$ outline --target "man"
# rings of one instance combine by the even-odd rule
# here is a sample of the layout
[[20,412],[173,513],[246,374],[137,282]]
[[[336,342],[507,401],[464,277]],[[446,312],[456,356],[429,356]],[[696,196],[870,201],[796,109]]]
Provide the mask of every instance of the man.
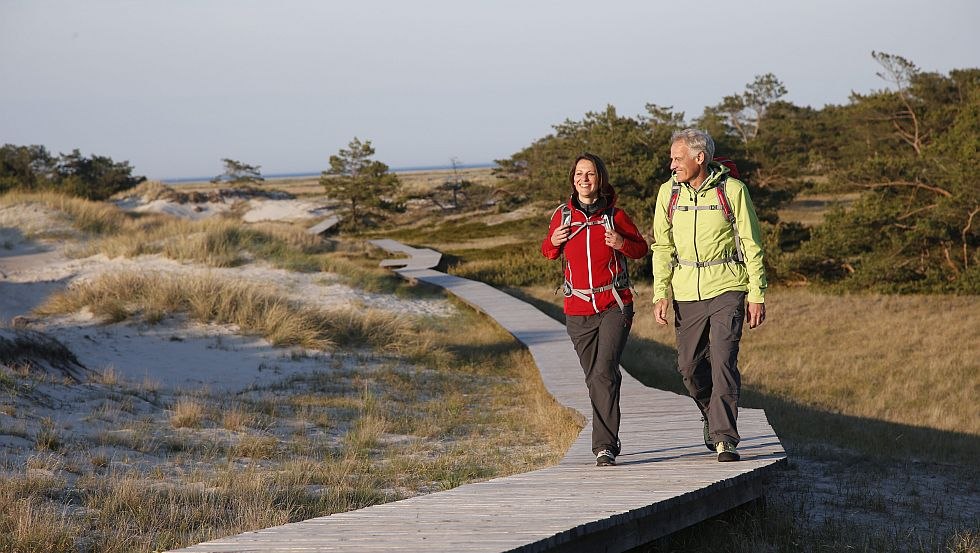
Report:
[[729,175],[728,167],[713,161],[714,142],[706,132],[695,129],[685,129],[672,134],[670,150],[672,178],[660,187],[654,217],[653,271],[654,275],[654,315],[658,324],[667,325],[668,291],[672,291],[678,354],[678,368],[687,389],[702,412],[705,444],[723,462],[740,460],[736,448],[740,438],[736,426],[740,381],[737,358],[744,318],[753,329],[765,321],[764,293],[767,286],[763,263],[762,243],[758,220],[745,184]]

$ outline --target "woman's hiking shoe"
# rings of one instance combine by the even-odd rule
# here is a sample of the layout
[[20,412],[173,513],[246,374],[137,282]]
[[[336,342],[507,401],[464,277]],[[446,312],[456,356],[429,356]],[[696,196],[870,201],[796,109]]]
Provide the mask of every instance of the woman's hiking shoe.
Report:
[[702,416],[703,426],[703,433],[704,441],[705,445],[709,451],[714,452],[716,451],[715,445],[710,437],[708,419],[704,416]]
[[596,459],[596,466],[615,466],[615,455],[611,451],[607,450],[602,450],[597,454]]
[[740,461],[740,455],[736,452],[736,447],[734,444],[727,442],[719,442],[716,446],[716,450],[718,454],[718,462],[725,462]]

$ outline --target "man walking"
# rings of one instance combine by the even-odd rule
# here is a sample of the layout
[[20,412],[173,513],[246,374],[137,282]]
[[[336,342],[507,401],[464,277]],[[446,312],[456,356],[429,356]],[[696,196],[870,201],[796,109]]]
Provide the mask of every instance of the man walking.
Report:
[[714,142],[706,132],[695,129],[685,129],[672,134],[670,151],[672,178],[659,188],[654,218],[653,269],[654,277],[654,314],[658,324],[667,325],[668,292],[672,290],[678,355],[678,369],[689,393],[703,414],[705,444],[723,462],[740,460],[736,448],[740,438],[736,425],[740,383],[737,358],[744,318],[753,329],[765,321],[764,293],[767,286],[763,263],[763,251],[758,219],[745,184],[729,175],[729,169],[713,160]]

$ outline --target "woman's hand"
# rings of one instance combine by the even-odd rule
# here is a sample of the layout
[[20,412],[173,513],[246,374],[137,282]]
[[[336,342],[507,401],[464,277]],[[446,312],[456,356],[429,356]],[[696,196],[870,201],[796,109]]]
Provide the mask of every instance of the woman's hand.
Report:
[[616,250],[620,250],[625,244],[625,238],[621,235],[613,230],[609,230],[607,229],[605,233],[605,244],[610,247]]
[[565,225],[557,227],[551,237],[551,241],[553,245],[557,247],[561,245],[567,239],[570,232],[570,225]]

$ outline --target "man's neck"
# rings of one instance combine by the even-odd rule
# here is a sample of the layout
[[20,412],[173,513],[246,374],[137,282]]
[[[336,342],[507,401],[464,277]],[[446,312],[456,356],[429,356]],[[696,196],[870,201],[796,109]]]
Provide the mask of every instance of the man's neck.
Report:
[[689,185],[696,190],[700,189],[700,188],[710,175],[710,173],[707,166],[702,166],[701,170],[697,176],[689,182]]

